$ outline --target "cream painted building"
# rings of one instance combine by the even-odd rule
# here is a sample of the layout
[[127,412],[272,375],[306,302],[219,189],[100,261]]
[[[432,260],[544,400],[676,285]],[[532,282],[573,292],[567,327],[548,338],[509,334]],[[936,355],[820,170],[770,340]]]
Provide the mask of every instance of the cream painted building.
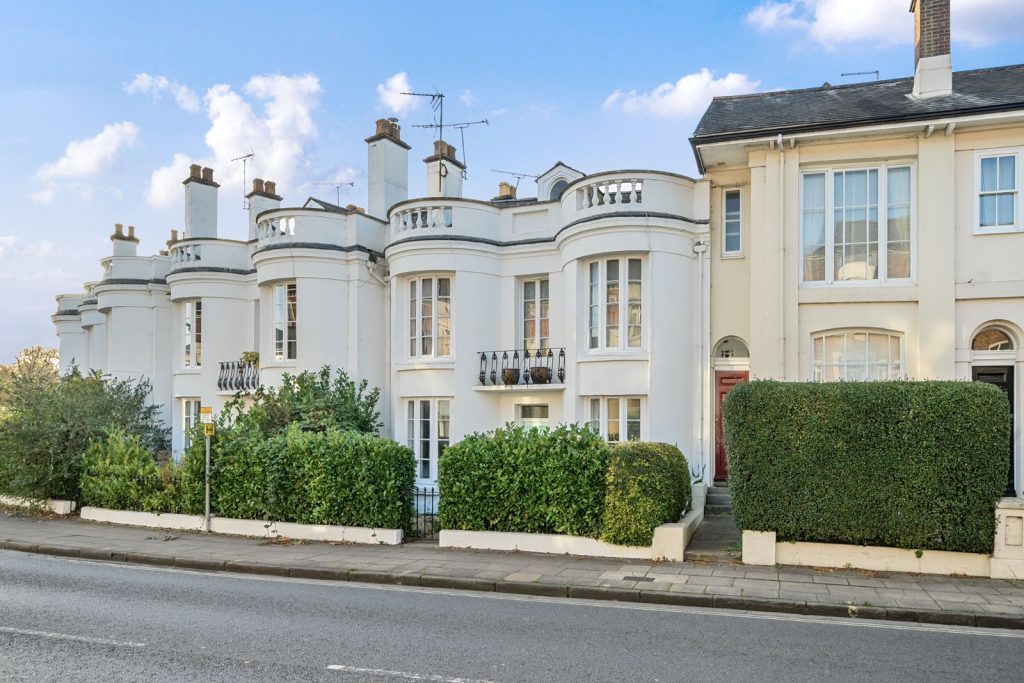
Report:
[[[747,378],[815,380],[911,378],[980,380],[996,383],[1008,392],[1015,414],[1012,489],[1021,490],[1021,372],[1024,367],[1024,211],[1020,184],[1024,169],[1024,65],[953,73],[951,65],[948,0],[918,0],[913,6],[918,25],[916,75],[911,78],[714,99],[691,140],[701,171],[711,184],[711,341],[713,348],[710,404],[717,415],[721,397],[730,386]],[[726,466],[716,433],[716,477]]]

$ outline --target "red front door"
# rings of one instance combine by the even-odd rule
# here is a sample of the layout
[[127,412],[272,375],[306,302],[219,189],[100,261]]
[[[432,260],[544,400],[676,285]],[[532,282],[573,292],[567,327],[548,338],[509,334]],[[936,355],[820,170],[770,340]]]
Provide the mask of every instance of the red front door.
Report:
[[728,479],[727,458],[724,441],[722,410],[722,404],[725,397],[732,388],[739,384],[747,382],[749,378],[749,371],[720,371],[715,373],[716,404],[716,433],[715,472],[714,477],[715,481],[724,481]]

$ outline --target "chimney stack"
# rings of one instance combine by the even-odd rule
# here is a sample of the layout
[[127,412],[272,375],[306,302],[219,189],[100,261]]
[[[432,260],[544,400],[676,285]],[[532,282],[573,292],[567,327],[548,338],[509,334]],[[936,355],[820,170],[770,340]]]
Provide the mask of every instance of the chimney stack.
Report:
[[124,226],[118,222],[114,227],[114,232],[110,237],[113,247],[113,256],[136,256],[139,240],[135,235],[135,226],[128,226],[127,236],[124,232]]
[[184,239],[200,237],[217,238],[217,190],[219,186],[213,179],[213,170],[206,167],[201,167],[197,164],[192,164],[189,169],[189,175],[183,183],[185,187],[185,218]]
[[952,94],[952,69],[950,43],[950,0],[911,0],[910,10],[915,16],[915,73],[913,95],[918,98],[928,98]]
[[276,194],[276,183],[258,178],[254,178],[252,184],[252,191],[245,196],[248,201],[249,229],[249,239],[254,240],[258,238],[257,216],[262,212],[279,208],[283,199]]
[[513,200],[516,198],[517,188],[508,182],[503,181],[499,183],[498,195],[493,199],[498,201],[503,200]]
[[436,140],[434,144],[434,154],[423,161],[427,164],[427,191],[428,197],[443,197],[462,198],[462,174],[467,167],[456,159],[456,148],[452,145],[443,140]]
[[411,147],[401,140],[398,120],[394,118],[376,120],[376,133],[366,140],[368,147],[368,213],[374,217],[385,219],[391,206],[408,198],[408,153]]

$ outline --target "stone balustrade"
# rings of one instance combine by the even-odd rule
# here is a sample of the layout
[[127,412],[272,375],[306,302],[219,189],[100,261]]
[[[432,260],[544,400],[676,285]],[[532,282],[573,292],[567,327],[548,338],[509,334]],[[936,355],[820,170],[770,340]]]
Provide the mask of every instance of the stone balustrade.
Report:
[[635,177],[619,178],[603,177],[576,187],[575,195],[577,211],[603,206],[608,207],[615,205],[637,205],[643,203],[643,179]]
[[391,215],[392,233],[397,234],[408,230],[442,228],[453,228],[453,209],[451,205],[428,205],[411,207],[397,210]]

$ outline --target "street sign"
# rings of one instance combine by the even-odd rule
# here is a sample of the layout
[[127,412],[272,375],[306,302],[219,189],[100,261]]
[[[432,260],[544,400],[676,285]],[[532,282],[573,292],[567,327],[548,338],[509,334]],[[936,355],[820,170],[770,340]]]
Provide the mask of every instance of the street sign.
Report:
[[209,437],[214,435],[215,431],[215,424],[209,423],[204,425],[204,430],[205,436]]
[[211,406],[200,406],[200,422],[204,424],[211,424],[213,421],[213,414]]

